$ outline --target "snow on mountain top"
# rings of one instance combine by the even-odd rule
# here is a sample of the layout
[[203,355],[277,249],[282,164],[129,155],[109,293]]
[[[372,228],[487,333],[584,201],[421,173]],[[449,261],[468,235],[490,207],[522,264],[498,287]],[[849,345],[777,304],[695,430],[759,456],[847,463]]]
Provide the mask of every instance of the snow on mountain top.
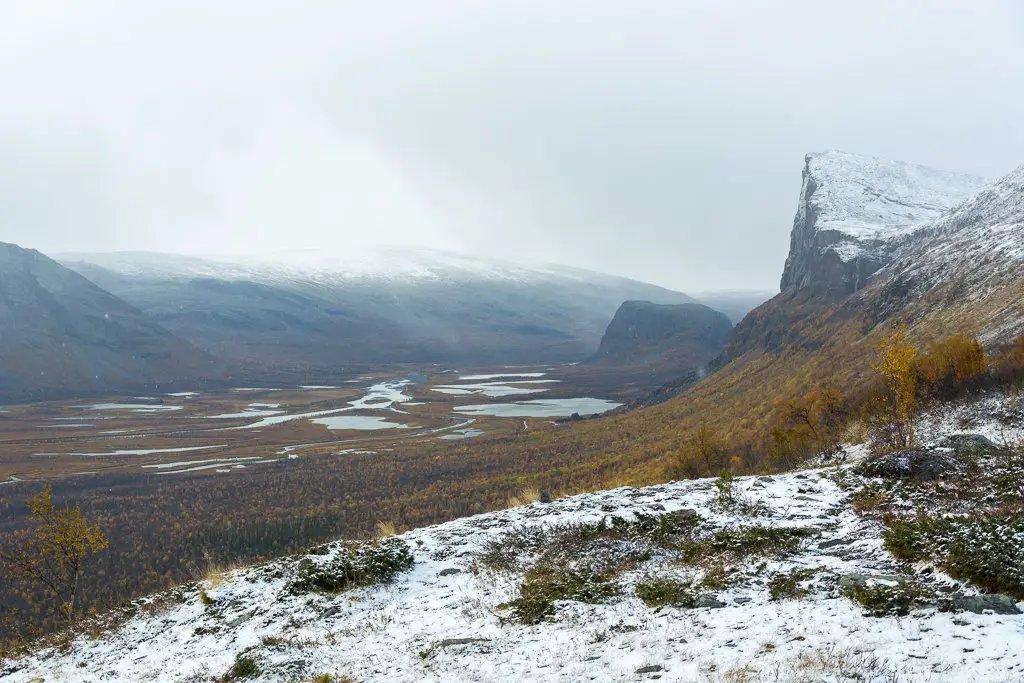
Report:
[[[216,680],[244,653],[257,665],[259,681],[307,681],[324,672],[364,681],[536,681],[707,680],[919,680],[952,681],[1011,680],[1024,668],[1024,615],[917,610],[902,618],[867,616],[861,606],[840,595],[835,578],[854,575],[885,582],[906,569],[883,549],[880,522],[852,510],[849,493],[839,485],[851,470],[844,468],[735,479],[734,493],[760,510],[754,517],[720,506],[712,480],[684,481],[642,488],[620,488],[466,518],[405,533],[398,538],[411,549],[416,563],[391,584],[332,595],[291,592],[285,588],[303,562],[323,566],[342,550],[335,543],[303,558],[292,557],[232,573],[221,585],[207,587],[210,603],[205,605],[194,585],[151,600],[122,626],[93,638],[84,634],[61,649],[48,649],[0,667],[0,678],[13,682],[76,680],[179,682]],[[649,608],[632,594],[632,584],[648,576],[645,571],[678,572],[680,567],[660,559],[625,581],[620,595],[592,604],[561,600],[552,618],[530,626],[511,622],[500,605],[515,596],[523,579],[521,572],[496,573],[479,565],[479,554],[490,541],[515,528],[537,530],[619,516],[658,515],[690,509],[703,527],[713,531],[752,529],[802,529],[811,533],[792,554],[767,554],[728,574],[706,606]],[[972,431],[998,438],[1024,438],[1024,428],[1008,428],[997,416],[1001,399],[997,397],[925,418],[918,431],[925,441],[948,433],[973,415]],[[800,570],[820,573],[814,589],[799,598],[772,599],[769,579]],[[958,589],[959,584],[938,571],[920,573],[916,579]],[[608,552],[625,552],[613,543]]]
[[809,208],[816,216],[817,230],[835,230],[858,239],[878,239],[908,232],[921,223],[931,221],[980,190],[987,183],[982,177],[933,169],[918,165],[837,151],[807,154],[805,184],[809,179],[813,184]]
[[325,249],[299,250],[247,255],[231,254],[195,256],[149,252],[72,253],[57,255],[63,263],[85,262],[133,277],[188,278],[204,277],[235,280],[276,280],[355,281],[363,279],[388,280],[489,280],[532,281],[551,277],[582,282],[626,282],[627,278],[557,264],[529,264],[432,249],[370,246],[361,246],[342,252]]

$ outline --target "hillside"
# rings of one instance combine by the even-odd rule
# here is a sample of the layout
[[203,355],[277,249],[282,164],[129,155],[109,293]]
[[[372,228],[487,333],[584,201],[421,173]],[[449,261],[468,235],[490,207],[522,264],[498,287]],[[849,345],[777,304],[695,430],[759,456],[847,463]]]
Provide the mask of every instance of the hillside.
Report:
[[[953,333],[980,337],[992,351],[1024,331],[1024,223],[1019,212],[1024,192],[1019,170],[992,184],[946,215],[917,227],[894,244],[885,264],[855,292],[843,294],[847,271],[833,273],[835,286],[788,288],[751,312],[735,327],[727,348],[713,364],[715,370],[699,381],[679,382],[680,395],[659,404],[572,426],[572,430],[542,434],[510,444],[492,445],[516,459],[544,459],[552,469],[536,478],[537,483],[570,482],[579,488],[609,482],[650,482],[664,476],[664,467],[683,451],[701,425],[711,430],[740,462],[763,465],[777,400],[798,397],[816,387],[831,385],[854,397],[873,379],[879,343],[895,322],[906,321],[911,340],[920,347]],[[805,246],[797,238],[787,263],[799,262]]]
[[177,337],[122,300],[42,254],[10,244],[0,244],[0,401],[23,401],[182,386],[189,387],[217,375],[220,365],[215,358]]
[[590,363],[619,364],[673,365],[677,373],[703,366],[722,350],[732,328],[730,321],[725,315],[702,304],[692,303],[671,305],[657,304],[646,301],[626,301],[619,307],[601,340],[597,353],[590,359]]
[[[863,445],[847,444],[847,463],[782,475],[678,482],[642,488],[621,488],[465,518],[374,542],[329,543],[299,555],[224,574],[141,600],[83,626],[81,635],[0,664],[0,676],[13,683],[49,680],[155,681],[360,681],[651,680],[772,681],[1011,680],[1024,669],[1023,577],[1016,574],[1004,584],[1016,597],[984,592],[985,573],[976,571],[979,588],[943,549],[910,563],[882,515],[912,508],[943,518],[968,498],[978,514],[1009,494],[1003,477],[1020,463],[1006,459],[992,440],[1024,441],[1024,415],[1010,398],[994,396],[921,417],[918,429],[932,469],[888,470],[867,462]],[[988,534],[997,548],[977,542],[971,565],[980,568],[1021,553],[1019,537],[999,532],[1020,523],[1019,515]]]
[[506,364],[573,362],[591,356],[616,308],[626,299],[646,299],[662,303],[692,302],[688,296],[645,283],[562,266],[526,267],[504,262],[422,250],[379,249],[355,251],[342,257],[314,252],[284,253],[269,257],[203,259],[161,254],[136,253],[64,255],[60,260],[137,307],[179,336],[218,356],[270,378],[285,371],[330,373],[354,365],[415,363]]

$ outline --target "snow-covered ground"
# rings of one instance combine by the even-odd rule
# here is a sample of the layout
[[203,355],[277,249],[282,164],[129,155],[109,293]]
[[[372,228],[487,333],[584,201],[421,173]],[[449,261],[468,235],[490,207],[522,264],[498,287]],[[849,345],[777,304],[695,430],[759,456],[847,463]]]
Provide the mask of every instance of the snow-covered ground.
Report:
[[[714,479],[597,492],[467,518],[402,534],[416,561],[391,584],[332,595],[292,595],[285,589],[303,558],[293,557],[236,572],[207,590],[213,604],[204,605],[197,586],[182,587],[150,604],[121,626],[92,639],[83,634],[62,651],[48,649],[0,667],[0,679],[14,683],[39,681],[209,681],[225,674],[242,652],[255,661],[259,672],[253,680],[309,681],[322,672],[364,681],[620,681],[624,680],[719,681],[838,681],[843,680],[980,681],[1024,681],[1024,615],[917,610],[904,617],[872,617],[838,590],[839,577],[857,574],[873,577],[914,574],[918,570],[894,559],[882,546],[880,522],[851,508],[849,494],[836,482],[851,464],[780,475],[736,478],[733,490],[756,514],[722,506]],[[694,510],[703,528],[715,530],[804,528],[810,534],[793,554],[760,556],[714,594],[714,607],[649,609],[630,589],[643,575],[622,575],[622,593],[599,604],[559,602],[553,617],[533,626],[513,622],[499,605],[515,597],[523,575],[484,569],[478,559],[489,542],[514,529],[561,526],[619,516],[660,515],[683,509]],[[971,431],[998,440],[1024,440],[1020,410],[998,397],[929,415],[918,425],[923,442],[935,442],[952,431]],[[807,596],[773,601],[769,579],[798,569],[815,569]],[[949,590],[973,591],[930,567],[915,578]],[[307,556],[321,564],[340,550],[334,543],[328,552]]]

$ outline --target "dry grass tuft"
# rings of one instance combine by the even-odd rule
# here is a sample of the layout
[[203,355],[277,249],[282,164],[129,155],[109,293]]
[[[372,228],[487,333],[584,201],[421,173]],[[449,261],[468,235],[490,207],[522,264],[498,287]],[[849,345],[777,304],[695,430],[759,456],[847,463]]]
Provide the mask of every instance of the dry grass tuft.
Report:
[[392,521],[378,521],[375,526],[376,533],[376,537],[381,538],[396,536],[398,532],[395,523]]
[[535,487],[524,487],[515,495],[509,498],[506,505],[510,508],[524,506],[539,501],[541,496],[539,489]]

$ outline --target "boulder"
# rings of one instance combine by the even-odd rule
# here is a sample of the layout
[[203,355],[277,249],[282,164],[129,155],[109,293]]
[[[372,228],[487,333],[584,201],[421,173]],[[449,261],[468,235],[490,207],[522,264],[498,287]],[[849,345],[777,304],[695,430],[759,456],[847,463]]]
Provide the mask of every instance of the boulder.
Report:
[[999,446],[983,435],[974,433],[960,433],[950,435],[944,438],[939,444],[940,446],[954,450],[957,454],[969,456],[979,456],[992,455],[1000,450]]

